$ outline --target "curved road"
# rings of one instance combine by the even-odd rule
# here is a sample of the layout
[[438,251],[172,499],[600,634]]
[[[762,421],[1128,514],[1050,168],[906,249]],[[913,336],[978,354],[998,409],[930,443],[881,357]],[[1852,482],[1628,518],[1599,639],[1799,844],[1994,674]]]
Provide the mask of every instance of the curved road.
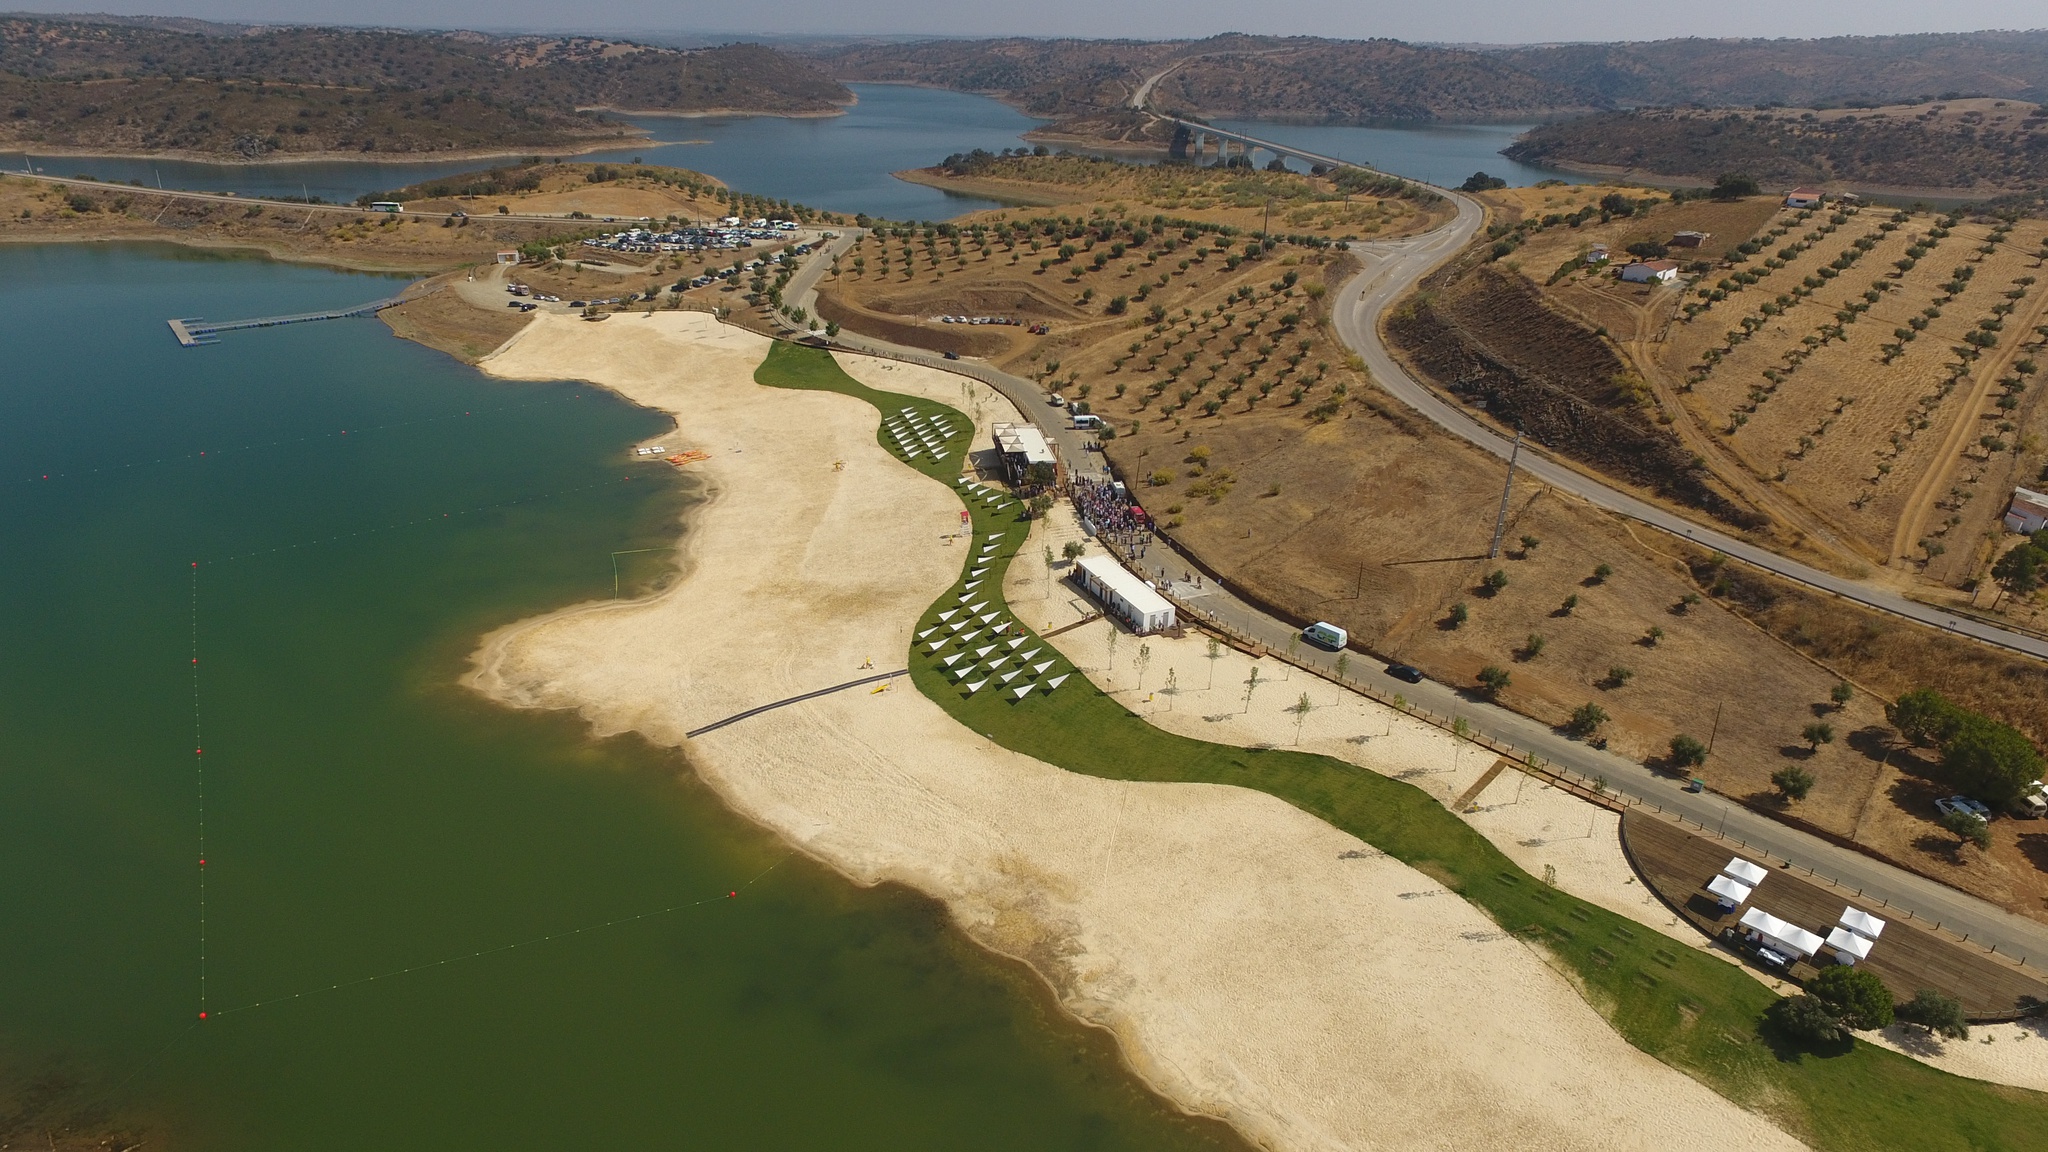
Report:
[[[1463,247],[1483,224],[1484,212],[1469,198],[1445,191],[1458,208],[1452,223],[1422,236],[1349,245],[1366,267],[1334,295],[1333,320],[1340,340],[1363,358],[1380,387],[1445,430],[1505,461],[1511,452],[1511,441],[1419,383],[1392,358],[1379,336],[1378,321],[1389,306],[1436,266]],[[1824,572],[1657,506],[1611,486],[1545,454],[1525,441],[1518,467],[1543,482],[1599,507],[1835,596],[1937,628],[2038,658],[2048,660],[2048,640],[2022,634],[1914,601],[1889,588]]]
[[[2048,960],[2048,927],[1933,880],[1834,844],[1708,793],[1694,794],[1637,762],[1586,745],[1505,708],[1469,699],[1447,684],[1399,682],[1361,661],[1352,661],[1345,678],[1374,685],[1387,698],[1397,693],[1437,714],[1462,716],[1479,732],[1589,780],[1602,779],[1613,793],[1681,815],[1688,821],[1741,842],[1733,850],[1785,862],[1855,891],[1854,901],[1887,916],[1912,916],[2038,966]],[[1459,213],[1450,225],[1421,236],[1353,246],[1366,268],[1336,295],[1340,337],[1365,357],[1381,384],[1419,412],[1466,439],[1504,457],[1509,447],[1498,435],[1445,403],[1394,365],[1376,335],[1376,319],[1393,300],[1470,239],[1484,218],[1476,202],[1450,193]],[[988,382],[1055,439],[1071,468],[1104,472],[1087,434],[1074,431],[1036,383],[971,361],[950,361],[934,353],[842,331],[830,344],[954,372]],[[1544,481],[1581,494],[1593,502],[1715,547],[1718,536],[1525,450],[1522,458]],[[1237,600],[1227,589],[1211,585],[1212,591],[1192,601],[1203,613],[1277,651],[1289,650],[1297,626]],[[815,287],[835,257],[850,247],[859,230],[848,229],[805,262],[785,290],[785,299],[815,313]],[[1335,674],[1336,655],[1295,646],[1301,660]],[[1798,566],[1730,539],[1727,543],[1758,554],[1773,570]],[[794,334],[800,327],[781,321]]]

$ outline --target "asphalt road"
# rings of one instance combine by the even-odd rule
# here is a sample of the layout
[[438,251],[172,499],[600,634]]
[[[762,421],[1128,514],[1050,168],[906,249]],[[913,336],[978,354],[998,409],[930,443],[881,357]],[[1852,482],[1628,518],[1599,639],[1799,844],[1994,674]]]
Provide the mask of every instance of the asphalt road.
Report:
[[[1670,812],[1741,842],[1730,849],[1765,856],[1834,881],[1859,896],[1844,896],[1880,915],[1928,922],[2048,968],[2048,927],[1921,876],[1820,839],[1710,794],[1685,792],[1681,780],[1658,775],[1641,764],[1587,745],[1528,718],[1433,682],[1410,684],[1386,675],[1378,662],[1355,653],[1348,658],[1346,676],[1439,714],[1464,717],[1475,731],[1589,780],[1603,779],[1611,791]],[[1424,236],[1353,246],[1367,266],[1335,299],[1340,337],[1365,356],[1377,380],[1400,399],[1458,434],[1505,457],[1508,442],[1441,401],[1395,366],[1376,337],[1375,319],[1388,304],[1471,237],[1483,217],[1475,202],[1456,196],[1459,212],[1452,224]],[[1092,436],[1070,429],[1063,411],[1049,407],[1038,384],[973,361],[949,361],[936,354],[842,331],[832,344],[972,376],[992,385],[1057,440],[1066,461],[1087,461],[1098,474],[1107,474],[1098,454],[1085,447]],[[1683,535],[1703,531],[1525,450],[1522,460],[1541,467],[1540,478],[1602,505]],[[1294,625],[1253,608],[1215,586],[1189,603],[1273,650],[1285,651],[1298,634]],[[785,291],[785,299],[815,313],[815,287],[835,256],[851,246],[856,230],[849,230],[806,261]],[[1169,549],[1161,546],[1140,563],[1148,575],[1181,575]],[[1303,644],[1293,646],[1300,660],[1334,673],[1337,656]],[[1790,563],[1761,552],[1773,570]],[[1714,547],[1716,533],[1688,537]]]
[[[1483,211],[1470,198],[1446,192],[1458,206],[1457,216],[1450,224],[1422,236],[1349,245],[1366,267],[1337,292],[1333,305],[1333,320],[1340,340],[1363,358],[1379,387],[1442,428],[1505,461],[1511,452],[1511,440],[1438,396],[1399,367],[1379,338],[1377,323],[1384,310],[1434,267],[1462,248],[1483,223]],[[1566,465],[1525,440],[1518,468],[1545,483],[1594,505],[1825,592],[1936,628],[2046,660],[2048,640],[2015,632],[1914,601],[1889,588],[1824,572],[1651,504]]]

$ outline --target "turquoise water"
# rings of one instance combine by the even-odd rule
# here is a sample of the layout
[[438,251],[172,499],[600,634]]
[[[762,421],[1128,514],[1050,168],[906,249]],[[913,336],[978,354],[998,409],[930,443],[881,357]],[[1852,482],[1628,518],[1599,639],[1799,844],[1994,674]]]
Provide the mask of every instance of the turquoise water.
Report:
[[[592,742],[574,717],[502,711],[455,685],[478,635],[502,623],[611,592],[612,551],[663,546],[691,496],[664,466],[624,464],[624,447],[667,426],[661,418],[579,385],[496,383],[361,319],[234,334],[208,349],[179,350],[161,322],[170,315],[242,316],[355,302],[389,292],[389,279],[141,246],[0,247],[0,337],[9,351],[0,403],[0,832],[0,1142],[96,1144],[101,1133],[139,1132],[153,1149],[278,1150],[680,1147],[767,1149],[1203,1149],[1235,1146],[1226,1130],[1181,1117],[1125,1076],[1104,1039],[1061,1018],[1028,974],[973,950],[930,903],[898,889],[856,890],[721,808],[677,757],[628,739]],[[628,594],[664,572],[628,561]]]
[[1506,180],[1510,186],[1527,186],[1550,178],[1575,183],[1589,182],[1590,178],[1508,160],[1499,152],[1534,125],[1524,124],[1452,124],[1426,123],[1372,126],[1319,126],[1256,121],[1216,121],[1217,126],[1428,183],[1455,188],[1479,170]]

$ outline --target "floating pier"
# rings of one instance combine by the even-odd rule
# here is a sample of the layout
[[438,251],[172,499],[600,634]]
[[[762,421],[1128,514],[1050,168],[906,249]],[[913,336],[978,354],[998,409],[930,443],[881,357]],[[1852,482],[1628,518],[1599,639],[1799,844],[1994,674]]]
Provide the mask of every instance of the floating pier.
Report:
[[180,345],[184,347],[194,347],[218,342],[217,334],[222,332],[371,315],[385,308],[401,303],[406,297],[394,296],[343,309],[214,323],[207,323],[201,318],[176,318],[166,322]]

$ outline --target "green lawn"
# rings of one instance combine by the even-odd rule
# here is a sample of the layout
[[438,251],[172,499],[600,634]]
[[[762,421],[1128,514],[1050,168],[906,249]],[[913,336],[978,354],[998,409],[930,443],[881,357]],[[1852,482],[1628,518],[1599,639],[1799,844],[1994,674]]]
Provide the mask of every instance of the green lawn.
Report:
[[[1759,1019],[1773,995],[1743,972],[1599,907],[1574,899],[1523,872],[1481,835],[1418,788],[1328,757],[1284,750],[1254,750],[1193,740],[1152,727],[1079,676],[1019,701],[991,685],[969,696],[938,662],[952,651],[930,655],[916,642],[908,658],[914,684],[961,722],[1004,746],[1078,773],[1113,779],[1218,783],[1260,790],[1292,803],[1441,881],[1519,936],[1539,943],[1576,974],[1594,1006],[1635,1046],[1688,1073],[1731,1099],[1774,1116],[1792,1132],[1822,1149],[2048,1149],[2048,1096],[1953,1077],[1863,1042],[1829,1057],[1779,1050],[1759,1031]],[[755,377],[763,385],[836,391],[866,400],[882,412],[949,413],[962,452],[972,421],[944,405],[867,388],[850,379],[825,351],[777,342]],[[1029,529],[1016,500],[999,509],[970,498],[976,547],[999,533],[998,547],[969,602],[1002,608],[1001,579]],[[923,456],[905,462],[950,485],[960,470],[950,441],[945,461]],[[915,631],[939,626],[938,613],[957,608],[967,577],[929,608]],[[889,437],[879,436],[886,449],[903,456]],[[1064,658],[1047,675],[1071,670]]]

